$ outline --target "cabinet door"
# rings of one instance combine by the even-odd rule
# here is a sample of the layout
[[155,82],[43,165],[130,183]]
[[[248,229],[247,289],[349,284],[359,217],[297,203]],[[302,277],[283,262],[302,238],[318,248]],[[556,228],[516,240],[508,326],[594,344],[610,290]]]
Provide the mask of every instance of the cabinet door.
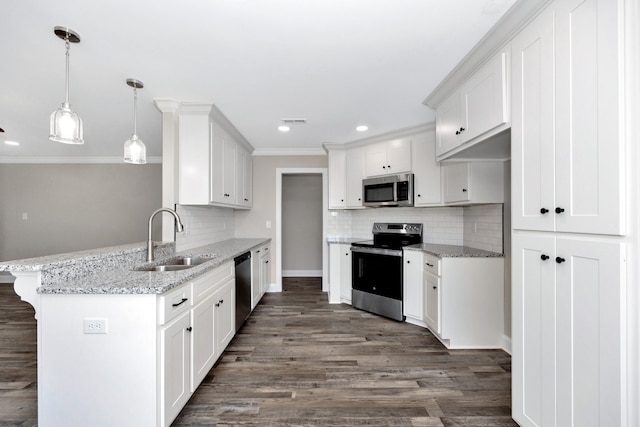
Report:
[[440,306],[441,308],[440,277],[424,271],[423,280],[423,320],[431,330],[437,334],[441,334],[441,323],[440,319],[441,313]]
[[238,205],[245,207],[252,207],[252,158],[250,153],[242,147],[238,146],[237,149],[237,179],[236,177],[238,192]]
[[387,173],[394,174],[406,173],[411,172],[411,155],[412,143],[411,139],[404,138],[400,139],[396,139],[386,143]]
[[263,295],[267,292],[270,285],[271,277],[271,259],[268,246],[266,247],[263,254],[261,258],[262,262],[262,266],[261,293]]
[[445,100],[436,110],[436,133],[437,139],[436,152],[436,156],[442,155],[455,148],[461,144],[460,130],[462,127],[462,110],[460,92],[456,91]]
[[217,356],[215,342],[215,302],[216,304],[215,294],[212,294],[191,310],[192,339],[191,342],[192,357],[191,380],[191,392],[194,392],[214,364]]
[[623,128],[620,123],[622,63],[621,56],[622,33],[620,21],[622,2],[607,0],[565,0],[558,3],[555,13],[556,113],[556,206],[565,210],[556,216],[556,227],[557,231],[609,234],[624,234],[622,203],[624,195],[624,165],[621,145]]
[[339,245],[340,249],[340,296],[342,302],[351,303],[352,295],[352,259],[350,245],[346,244]]
[[415,175],[414,180],[414,199],[416,207],[427,206],[442,203],[441,178],[441,168],[440,163],[435,160],[435,134],[432,130],[416,137],[412,139],[413,163],[412,169]]
[[405,250],[403,254],[403,305],[404,315],[413,319],[423,321],[423,282],[422,278],[423,268],[423,257],[422,252]]
[[358,147],[346,150],[346,206],[349,208],[358,208],[362,207],[363,190],[362,183],[364,176],[364,147]]
[[388,173],[387,162],[387,147],[385,141],[380,143],[377,143],[366,146],[365,151],[365,173],[367,177],[385,175]]
[[344,150],[331,150],[328,154],[329,191],[329,209],[344,209],[346,206],[346,154]]
[[217,358],[223,352],[235,334],[235,278],[226,283],[214,294],[215,316],[215,327],[217,354]]
[[469,186],[470,167],[469,163],[451,163],[442,165],[444,177],[444,199],[445,203],[469,201],[471,197],[471,190]]
[[190,349],[190,312],[185,312],[171,323],[160,330],[161,366],[160,380],[162,425],[168,426],[175,418],[191,396],[190,379],[191,354]]
[[556,266],[557,290],[556,370],[557,374],[557,426],[622,426],[624,380],[627,376],[624,363],[623,342],[625,332],[620,308],[624,301],[624,291],[621,287],[624,255],[622,244],[615,242],[605,242],[582,239],[558,238],[556,246],[556,260],[561,262],[553,262]]
[[550,231],[555,228],[555,179],[553,109],[548,106],[553,105],[553,16],[550,10],[544,12],[516,36],[512,42],[512,72],[513,70],[511,147],[512,153],[512,225],[514,229],[545,230]]
[[252,310],[257,305],[260,300],[262,296],[261,269],[262,271],[261,253],[264,248],[263,246],[252,252],[252,256],[251,260],[252,266]]
[[230,204],[238,204],[238,194],[236,186],[237,176],[236,167],[237,169],[237,146],[234,140],[227,134],[223,142],[223,154],[222,156],[224,160],[223,169],[223,192],[224,202]]
[[509,113],[507,95],[507,52],[500,52],[470,78],[461,88],[462,105],[461,126],[464,130],[460,134],[463,143],[479,136],[509,121]]
[[512,240],[512,372],[513,418],[522,426],[552,427],[557,425],[555,420],[556,402],[556,392],[555,387],[557,370],[555,366],[556,338],[556,313],[559,308],[556,305],[555,258],[555,242],[553,236],[524,236],[514,234]]
[[210,185],[210,201],[214,203],[225,203],[224,178],[224,158],[223,154],[224,150],[224,143],[226,136],[224,132],[219,126],[212,122],[210,122],[210,143],[211,147],[210,152],[210,162],[211,168],[209,173]]

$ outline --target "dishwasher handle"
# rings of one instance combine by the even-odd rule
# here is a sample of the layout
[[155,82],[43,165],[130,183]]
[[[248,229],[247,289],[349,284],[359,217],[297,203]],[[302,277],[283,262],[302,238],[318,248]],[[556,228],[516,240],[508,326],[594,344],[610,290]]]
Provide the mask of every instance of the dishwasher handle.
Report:
[[239,256],[234,259],[235,263],[236,266],[245,261],[251,259],[251,252],[249,251]]

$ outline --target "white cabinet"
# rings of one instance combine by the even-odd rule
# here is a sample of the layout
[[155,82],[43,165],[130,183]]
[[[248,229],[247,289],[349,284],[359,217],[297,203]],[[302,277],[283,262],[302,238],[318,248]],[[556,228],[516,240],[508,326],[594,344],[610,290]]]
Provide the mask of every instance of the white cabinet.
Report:
[[412,138],[412,148],[413,152],[412,161],[412,169],[414,173],[414,205],[417,207],[422,207],[442,204],[442,189],[441,168],[440,163],[435,160],[435,133],[433,129]]
[[215,308],[216,301],[214,296],[211,292],[204,300],[199,303],[192,309],[191,314],[192,333],[193,337],[192,344],[192,355],[193,365],[191,371],[191,392],[194,392],[197,387],[215,363],[217,359]]
[[513,42],[513,121],[512,125],[513,227],[519,229],[619,235],[624,234],[623,191],[624,168],[620,121],[620,74],[618,12],[618,3],[599,0],[566,1],[557,2],[517,35]]
[[261,295],[264,295],[268,290],[270,286],[271,282],[271,258],[270,245],[268,244],[263,246],[260,257],[261,261],[261,274],[260,278],[261,284]]
[[346,177],[346,208],[363,208],[363,187],[362,182],[365,175],[365,147],[355,147],[346,149],[346,158],[345,165],[346,169],[345,173]]
[[422,287],[423,275],[423,253],[420,251],[409,250],[405,249],[403,252],[403,312],[407,322],[419,325],[424,327],[423,318],[423,291]]
[[342,209],[346,208],[346,152],[340,148],[335,150],[330,150],[328,154],[329,208],[332,209]]
[[351,304],[352,277],[351,272],[352,263],[351,248],[351,244],[333,243],[329,245],[329,303],[344,303]]
[[216,359],[219,357],[230,342],[235,333],[235,279],[232,279],[220,286],[213,296],[215,311],[215,333]]
[[623,322],[620,312],[620,303],[624,298],[621,283],[624,260],[624,246],[617,241],[576,236],[555,237],[551,234],[522,233],[514,232],[513,241],[513,373],[513,417],[521,426],[587,426],[622,425],[622,382],[626,375],[623,353]]
[[503,348],[504,316],[504,261],[502,257],[449,257],[441,258],[425,253],[423,275],[423,320],[432,332],[449,348]]
[[502,162],[488,161],[477,161],[475,162],[451,163],[446,163],[442,165],[444,184],[444,202],[447,204],[467,204],[500,203],[504,203],[504,165]]
[[437,137],[436,154],[440,160],[447,158],[446,154],[466,143],[470,143],[481,140],[498,132],[508,127],[509,120],[508,73],[508,48],[498,53],[476,72],[457,90],[440,104],[436,109],[436,129]]
[[407,138],[399,138],[390,141],[380,142],[366,146],[365,151],[365,175],[368,177],[392,174],[397,174],[411,172],[411,140]]
[[239,208],[250,208],[252,204],[252,147],[215,106],[208,104],[187,104],[180,105],[178,112],[178,203],[185,205],[207,205],[211,204]]
[[252,156],[250,152],[242,146],[238,146],[238,150],[237,154],[238,158],[237,178],[238,198],[238,204],[244,207],[248,208],[252,207],[253,200],[252,197],[252,166],[253,168]]
[[161,366],[160,377],[160,388],[162,407],[161,418],[161,425],[166,426],[170,425],[191,396],[190,380],[191,358],[190,350],[191,346],[191,325],[189,312],[185,312],[169,324],[160,329],[160,362]]

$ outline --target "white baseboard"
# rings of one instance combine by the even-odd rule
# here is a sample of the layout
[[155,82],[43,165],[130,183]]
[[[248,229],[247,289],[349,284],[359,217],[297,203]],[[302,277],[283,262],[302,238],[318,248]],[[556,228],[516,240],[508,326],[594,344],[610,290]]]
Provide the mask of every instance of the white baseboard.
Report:
[[282,276],[285,277],[322,277],[322,270],[283,270],[282,272]]
[[512,353],[512,342],[511,337],[509,337],[505,335],[503,335],[502,338],[503,343],[502,346],[503,350],[509,354],[510,356]]

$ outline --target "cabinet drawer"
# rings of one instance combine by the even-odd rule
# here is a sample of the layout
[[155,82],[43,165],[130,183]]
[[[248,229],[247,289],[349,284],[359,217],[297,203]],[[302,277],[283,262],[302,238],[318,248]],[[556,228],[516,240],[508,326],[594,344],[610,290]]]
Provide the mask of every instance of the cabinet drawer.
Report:
[[206,273],[194,280],[193,285],[193,305],[197,304],[218,288],[218,285],[224,283],[235,275],[234,262],[228,262]]
[[441,259],[432,255],[426,254],[424,256],[424,271],[433,274],[437,276],[441,276]]
[[166,324],[180,314],[188,310],[191,306],[191,282],[167,293],[158,298],[158,321],[160,325]]

